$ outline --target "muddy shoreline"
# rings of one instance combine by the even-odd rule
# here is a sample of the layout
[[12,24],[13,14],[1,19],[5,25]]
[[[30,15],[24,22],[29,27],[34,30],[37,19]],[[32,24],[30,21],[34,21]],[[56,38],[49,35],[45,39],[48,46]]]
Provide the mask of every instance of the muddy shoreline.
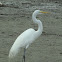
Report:
[[[19,35],[24,31],[29,28],[35,28],[33,29],[37,30],[37,25],[32,22],[31,16],[34,10],[39,9],[45,11],[51,12],[51,14],[47,14],[39,15],[36,17],[41,20],[43,24],[44,30],[43,29],[43,34],[32,44],[31,44],[27,50],[26,55],[26,62],[42,62],[40,61],[45,62],[62,62],[62,4],[57,2],[56,3],[54,2],[46,2],[48,3],[44,2],[39,5],[40,4],[35,3],[31,3],[30,1],[25,2],[25,1],[11,1],[10,0],[8,1],[4,0],[6,1],[1,1],[2,4],[4,4],[4,6],[0,6],[0,61],[3,62],[8,62],[8,57],[9,51],[11,47],[15,40],[18,36]],[[17,57],[18,58],[15,58],[13,62],[21,62],[23,53],[23,47],[20,52]]]

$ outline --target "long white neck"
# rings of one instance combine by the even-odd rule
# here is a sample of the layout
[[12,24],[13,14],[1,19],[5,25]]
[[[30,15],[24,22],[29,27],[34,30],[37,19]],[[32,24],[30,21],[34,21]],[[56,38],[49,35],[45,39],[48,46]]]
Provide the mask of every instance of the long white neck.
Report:
[[38,24],[38,30],[35,32],[39,35],[41,35],[43,30],[43,26],[41,21],[36,19],[36,16],[38,15],[34,14],[33,13],[32,18],[33,22],[37,24]]

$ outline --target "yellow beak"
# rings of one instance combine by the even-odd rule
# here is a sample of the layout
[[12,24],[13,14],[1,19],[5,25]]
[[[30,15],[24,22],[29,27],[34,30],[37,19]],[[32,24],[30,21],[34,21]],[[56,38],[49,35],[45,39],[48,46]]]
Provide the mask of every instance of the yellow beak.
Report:
[[51,13],[49,12],[39,11],[41,12],[39,13]]

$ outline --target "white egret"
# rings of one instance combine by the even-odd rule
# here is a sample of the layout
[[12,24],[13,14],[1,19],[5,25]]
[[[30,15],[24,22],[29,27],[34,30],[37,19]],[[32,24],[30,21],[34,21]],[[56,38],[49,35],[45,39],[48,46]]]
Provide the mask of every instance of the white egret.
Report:
[[25,52],[29,45],[34,41],[42,34],[43,28],[42,22],[40,20],[36,19],[37,14],[42,13],[47,13],[49,12],[44,12],[39,10],[35,10],[32,15],[32,19],[34,23],[38,24],[38,30],[36,31],[33,29],[32,28],[28,29],[22,33],[22,34],[18,36],[11,48],[9,54],[9,58],[12,58],[16,56],[19,51],[20,51],[21,47],[24,47],[24,53],[22,62],[24,59],[24,62],[25,62],[25,56]]

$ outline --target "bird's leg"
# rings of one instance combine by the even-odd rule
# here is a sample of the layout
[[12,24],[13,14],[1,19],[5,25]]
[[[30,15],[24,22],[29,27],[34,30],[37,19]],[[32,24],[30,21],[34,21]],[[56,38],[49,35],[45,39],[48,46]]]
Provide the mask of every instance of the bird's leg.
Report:
[[22,60],[22,62],[24,61],[25,62],[25,57],[26,49],[24,47],[24,52]]

